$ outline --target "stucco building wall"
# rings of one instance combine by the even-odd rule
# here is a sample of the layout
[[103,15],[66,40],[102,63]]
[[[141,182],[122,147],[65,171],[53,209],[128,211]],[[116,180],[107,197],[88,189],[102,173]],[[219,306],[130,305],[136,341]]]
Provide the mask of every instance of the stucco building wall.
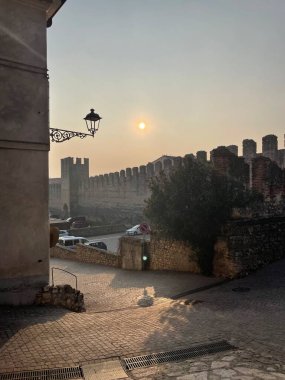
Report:
[[46,25],[48,17],[47,11],[54,5],[52,0],[41,1],[31,0],[0,0],[0,81],[1,85],[0,98],[0,187],[1,191],[0,204],[2,225],[0,229],[0,243],[1,247],[0,264],[0,304],[23,304],[32,303],[39,288],[49,282],[49,233],[48,210],[48,158],[49,144],[48,81],[46,61]]

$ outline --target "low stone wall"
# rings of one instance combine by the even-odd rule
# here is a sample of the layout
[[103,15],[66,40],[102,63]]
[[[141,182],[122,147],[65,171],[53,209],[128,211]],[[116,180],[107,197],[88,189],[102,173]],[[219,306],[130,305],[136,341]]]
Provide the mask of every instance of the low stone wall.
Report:
[[90,247],[82,244],[78,244],[75,249],[72,249],[60,246],[56,246],[50,250],[50,256],[53,257],[71,260],[76,261],[103,265],[115,267],[121,267],[121,257],[111,252],[99,249],[94,247]]
[[46,286],[36,295],[35,304],[38,305],[48,305],[61,306],[68,309],[72,311],[80,312],[85,311],[84,302],[84,297],[82,293],[78,290],[76,290],[69,285],[59,285],[57,286]]
[[71,236],[75,236],[86,237],[103,235],[117,233],[125,231],[126,229],[125,225],[121,224],[116,224],[118,225],[110,225],[96,226],[83,228],[73,229],[73,228],[69,230],[69,235]]
[[235,278],[244,276],[251,272],[285,256],[285,217],[276,217],[272,218],[266,218],[244,221],[233,221],[224,226],[222,236],[219,237],[215,246],[215,251],[213,263],[213,274],[218,277],[229,278]]
[[164,270],[179,271],[195,273],[201,273],[201,270],[199,266],[197,256],[189,244],[181,241],[167,240],[156,238],[152,238],[150,242],[147,245],[147,250],[149,258],[149,262],[147,268],[151,270]]
[[[130,270],[159,270],[182,271],[194,273],[201,273],[196,254],[188,244],[183,242],[153,238],[149,241],[145,241],[136,238],[123,236],[120,241],[119,255],[103,250],[94,247],[90,247],[82,244],[77,244],[75,249],[59,246],[52,247],[49,254],[53,257],[89,263],[104,265]],[[142,260],[143,255],[147,256],[147,262]]]
[[[166,240],[152,237],[150,241],[144,241],[141,239],[130,237],[122,237],[120,240],[120,253],[122,257],[122,268],[132,270],[160,270],[179,271],[195,273],[201,273],[196,253],[193,250],[190,245],[184,242],[171,240]],[[142,256],[146,256],[147,260],[143,261]]]

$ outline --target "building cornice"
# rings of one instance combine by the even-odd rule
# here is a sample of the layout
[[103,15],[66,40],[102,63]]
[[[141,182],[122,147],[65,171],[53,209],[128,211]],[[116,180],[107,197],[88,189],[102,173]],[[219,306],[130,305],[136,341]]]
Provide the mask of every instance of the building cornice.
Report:
[[60,9],[64,4],[67,1],[65,0],[53,0],[52,3],[47,11],[47,27],[50,27],[52,24],[52,20],[53,18]]
[[47,27],[51,26],[52,24],[52,20],[55,15],[63,5],[66,1],[67,0],[14,0],[15,2],[28,7],[41,10],[46,12],[46,17]]

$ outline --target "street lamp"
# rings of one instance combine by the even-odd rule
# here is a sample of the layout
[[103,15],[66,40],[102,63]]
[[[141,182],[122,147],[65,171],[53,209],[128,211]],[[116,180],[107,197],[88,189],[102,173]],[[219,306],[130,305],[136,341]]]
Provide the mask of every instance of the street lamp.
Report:
[[[90,113],[86,115],[87,116],[83,119],[85,120],[88,131],[94,136],[94,134],[98,131],[99,127],[100,121],[102,118],[98,115],[100,114],[95,113],[93,107],[90,111]],[[98,126],[96,126],[96,122],[98,122]]]
[[[92,108],[90,113],[85,116],[84,121],[85,119],[87,129],[90,133],[88,134],[81,132],[66,130],[54,128],[50,128],[50,137],[52,142],[58,142],[56,143],[63,142],[69,140],[74,137],[78,137],[82,139],[88,136],[90,136],[94,137],[95,133],[98,131],[101,118],[98,114],[94,112],[96,111]],[[99,123],[96,125],[97,121]]]

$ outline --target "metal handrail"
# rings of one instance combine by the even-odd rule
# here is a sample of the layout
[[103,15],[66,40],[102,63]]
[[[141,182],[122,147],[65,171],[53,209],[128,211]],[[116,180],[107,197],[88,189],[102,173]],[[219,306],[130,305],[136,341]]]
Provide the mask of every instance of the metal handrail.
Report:
[[54,286],[54,274],[53,276],[54,269],[60,270],[69,274],[75,277],[76,281],[76,291],[77,289],[77,276],[70,272],[62,269],[61,268],[53,267],[51,268],[52,272],[52,286]]

